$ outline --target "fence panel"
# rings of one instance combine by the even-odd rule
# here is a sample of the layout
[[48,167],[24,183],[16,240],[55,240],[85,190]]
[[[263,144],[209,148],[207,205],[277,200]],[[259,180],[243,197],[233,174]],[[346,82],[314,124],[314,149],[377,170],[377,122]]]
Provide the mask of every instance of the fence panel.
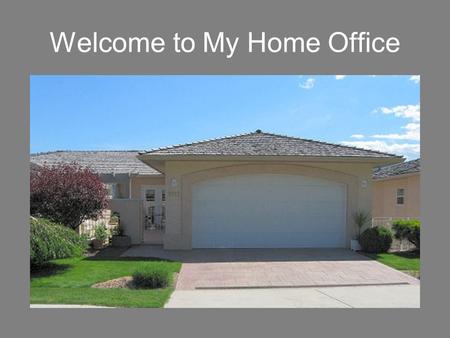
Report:
[[90,239],[94,238],[95,228],[99,225],[104,224],[109,231],[112,231],[117,225],[117,223],[111,220],[111,216],[112,214],[111,210],[107,209],[105,209],[99,218],[95,220],[91,219],[86,220],[80,225],[79,229],[79,233],[82,234],[86,234]]

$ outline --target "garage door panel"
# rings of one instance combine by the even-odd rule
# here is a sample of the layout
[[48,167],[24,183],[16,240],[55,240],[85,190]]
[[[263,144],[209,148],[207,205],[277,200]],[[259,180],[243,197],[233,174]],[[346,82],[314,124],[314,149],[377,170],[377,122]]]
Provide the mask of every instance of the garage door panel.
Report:
[[192,247],[251,247],[335,247],[344,246],[346,195],[345,185],[339,183],[302,176],[263,174],[259,175],[245,175],[229,177],[203,182],[193,187],[192,206]]

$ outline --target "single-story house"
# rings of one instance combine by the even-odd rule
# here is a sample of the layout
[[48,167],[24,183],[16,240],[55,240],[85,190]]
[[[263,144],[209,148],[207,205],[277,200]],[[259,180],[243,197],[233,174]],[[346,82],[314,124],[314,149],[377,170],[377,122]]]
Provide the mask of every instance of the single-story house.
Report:
[[411,161],[379,167],[374,169],[373,174],[373,187],[374,191],[373,206],[373,214],[374,220],[380,219],[381,223],[383,219],[406,218],[420,218],[420,176],[421,166],[420,159],[416,159]]
[[[125,230],[132,238],[133,243],[158,243],[169,249],[214,248],[277,248],[300,247],[348,247],[355,232],[352,216],[356,210],[372,210],[372,171],[374,167],[402,162],[403,158],[395,155],[358,148],[268,133],[257,131],[251,133],[173,146],[138,153],[134,152],[67,152],[33,155],[30,160],[40,164],[59,162],[76,162],[81,165],[87,165],[101,174],[102,179],[111,178],[117,186],[117,195],[110,202],[111,209],[119,212]],[[123,183],[117,180],[118,175],[125,176]]]

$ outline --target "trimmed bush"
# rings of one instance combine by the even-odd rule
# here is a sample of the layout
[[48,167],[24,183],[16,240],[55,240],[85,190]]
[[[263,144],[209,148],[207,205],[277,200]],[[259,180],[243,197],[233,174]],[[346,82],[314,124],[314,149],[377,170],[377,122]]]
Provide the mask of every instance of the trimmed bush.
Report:
[[405,239],[416,246],[417,249],[420,249],[420,232],[421,224],[420,220],[416,219],[411,219],[409,220],[403,219],[394,221],[392,227],[394,231],[396,238],[401,240]]
[[366,230],[362,233],[359,239],[359,242],[363,250],[363,251],[371,253],[378,253],[387,252],[392,244],[393,238],[392,232],[388,229],[383,227],[374,227]]
[[156,266],[151,266],[153,267],[148,267],[140,269],[136,271],[132,274],[133,280],[133,284],[136,288],[153,289],[159,288],[163,288],[167,287],[170,283],[170,276],[169,271],[160,267]]
[[31,218],[30,223],[30,264],[32,271],[43,266],[51,260],[56,259],[80,256],[84,253],[88,246],[87,237],[78,235],[76,232],[69,228],[52,222],[46,219],[40,218]]

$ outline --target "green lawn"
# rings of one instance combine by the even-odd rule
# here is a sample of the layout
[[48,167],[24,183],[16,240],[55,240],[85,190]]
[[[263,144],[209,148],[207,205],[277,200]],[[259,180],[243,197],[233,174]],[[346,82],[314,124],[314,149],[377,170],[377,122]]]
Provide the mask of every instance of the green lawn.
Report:
[[390,253],[370,254],[366,253],[364,254],[382,263],[398,270],[417,272],[421,271],[420,270],[420,252],[400,252],[396,253]]
[[103,258],[73,258],[69,259],[53,260],[51,269],[37,273],[31,275],[30,303],[49,304],[85,304],[118,307],[162,307],[168,299],[173,289],[172,287],[154,290],[106,289],[90,288],[93,284],[125,276],[130,276],[136,269],[146,266],[159,266],[171,273],[178,272],[181,266],[179,262],[158,261],[145,259]]

